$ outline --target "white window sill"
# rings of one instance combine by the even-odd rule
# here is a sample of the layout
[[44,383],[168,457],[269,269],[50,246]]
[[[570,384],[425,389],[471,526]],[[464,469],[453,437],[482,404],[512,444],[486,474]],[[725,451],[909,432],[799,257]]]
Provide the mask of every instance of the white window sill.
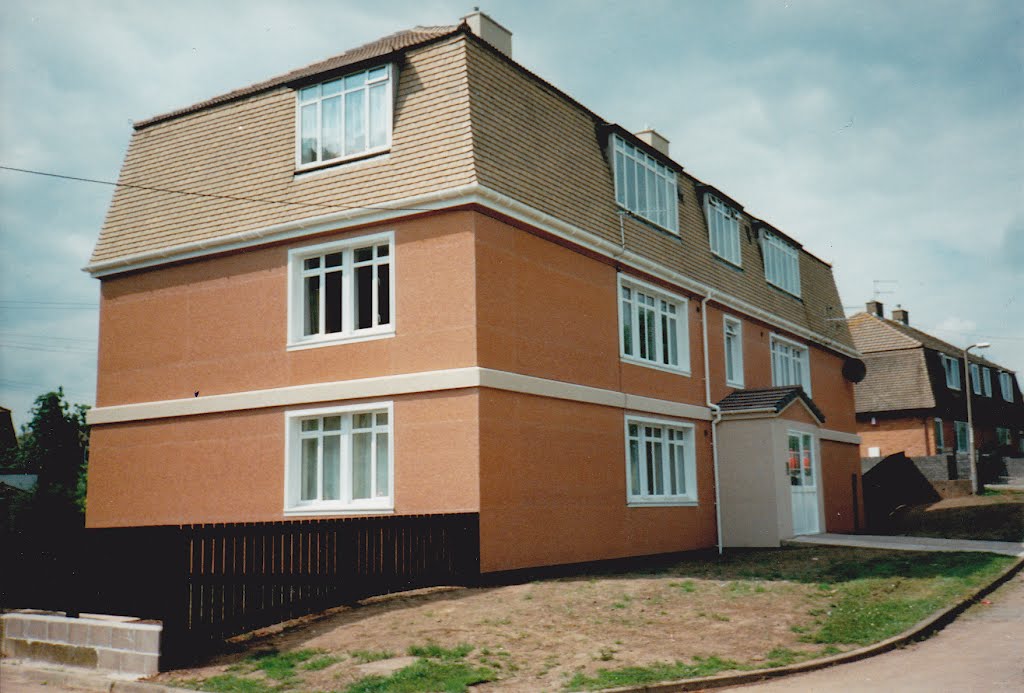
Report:
[[711,251],[713,256],[718,259],[734,268],[742,270],[743,268],[742,264],[742,259],[738,262],[725,257],[716,252],[712,249]]
[[691,373],[689,369],[684,369],[641,359],[625,355],[620,355],[621,361],[635,365],[663,371],[677,375],[689,377]]
[[286,350],[290,351],[361,342],[394,337],[396,332],[392,324],[385,329],[372,329],[346,334],[336,334],[328,336],[313,336],[298,340],[289,341]]
[[647,500],[641,499],[629,499],[627,503],[627,507],[694,507],[700,503],[695,499],[678,499],[660,498]]
[[745,387],[744,382],[733,382],[726,380],[726,386],[738,389],[744,389]]
[[800,293],[795,293],[775,283],[770,280],[766,279],[766,283],[770,286],[778,290],[791,297],[802,300],[802,297]]
[[393,503],[379,507],[314,504],[290,507],[284,510],[284,515],[289,517],[298,516],[350,515],[377,515],[394,514]]
[[297,177],[307,174],[343,166],[347,164],[354,164],[386,154],[390,152],[391,145],[389,145],[366,151],[346,157],[341,157],[325,161],[312,162],[305,164],[296,164],[294,176]]
[[668,227],[664,226],[653,220],[648,218],[637,212],[617,202],[616,203],[618,208],[640,222],[647,223],[676,237],[680,237],[680,232],[676,229],[674,230]]

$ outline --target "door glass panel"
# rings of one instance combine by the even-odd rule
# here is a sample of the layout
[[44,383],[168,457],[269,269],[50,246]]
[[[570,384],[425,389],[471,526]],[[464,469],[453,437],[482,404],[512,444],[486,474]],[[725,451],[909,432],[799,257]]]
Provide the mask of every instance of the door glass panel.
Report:
[[790,484],[793,486],[801,486],[800,451],[800,440],[798,435],[789,435],[788,439],[789,441],[787,471],[790,478]]

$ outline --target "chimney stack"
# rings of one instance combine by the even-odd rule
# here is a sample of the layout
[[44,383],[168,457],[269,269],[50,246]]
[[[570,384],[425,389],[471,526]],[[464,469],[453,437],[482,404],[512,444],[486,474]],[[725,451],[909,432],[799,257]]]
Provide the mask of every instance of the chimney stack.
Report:
[[480,11],[478,7],[474,7],[474,11],[462,18],[472,32],[479,37],[510,58],[512,57],[512,32],[496,22],[488,15]]
[[669,156],[669,140],[655,130],[650,128],[635,133],[638,138],[666,156]]
[[892,319],[901,323],[905,325],[909,326],[909,314],[907,310],[903,309],[898,304],[896,308],[892,312]]
[[884,317],[883,310],[883,304],[879,301],[873,300],[866,303],[866,311],[867,313],[881,318]]

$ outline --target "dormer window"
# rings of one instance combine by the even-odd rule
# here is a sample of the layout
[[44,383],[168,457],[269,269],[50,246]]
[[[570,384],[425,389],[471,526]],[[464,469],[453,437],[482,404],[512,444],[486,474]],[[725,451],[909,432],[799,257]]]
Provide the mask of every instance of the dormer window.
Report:
[[796,297],[801,297],[801,289],[799,259],[799,250],[768,230],[764,230],[762,244],[766,279],[769,283]]
[[618,136],[612,136],[616,200],[619,205],[640,217],[674,233],[678,233],[678,201],[676,175],[674,171],[640,149]]
[[297,94],[297,166],[301,168],[358,157],[387,150],[391,142],[392,69],[390,65],[384,65],[300,89]]
[[740,212],[730,207],[720,199],[708,193],[704,198],[704,203],[709,233],[710,247],[713,254],[740,268],[742,264],[739,231]]

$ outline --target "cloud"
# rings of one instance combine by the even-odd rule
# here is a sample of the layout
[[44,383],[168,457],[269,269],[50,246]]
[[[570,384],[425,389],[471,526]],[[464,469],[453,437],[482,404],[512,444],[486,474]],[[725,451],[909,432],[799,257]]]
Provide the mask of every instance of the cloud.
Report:
[[[873,297],[876,279],[898,280],[880,299],[909,309],[912,323],[954,340],[996,334],[989,357],[1024,372],[1024,68],[1024,4],[1009,2],[787,0],[715,3],[495,0],[484,8],[513,31],[516,59],[607,119],[633,129],[654,125],[671,139],[673,156],[691,173],[714,184],[833,263],[844,304],[856,306]],[[237,0],[161,3],[18,0],[0,5],[0,163],[114,180],[131,134],[130,123],[284,72],[415,24],[455,23],[470,7],[453,0],[376,2]],[[82,273],[110,200],[111,188],[0,172],[0,290],[5,301],[96,303],[99,284]],[[96,311],[92,307],[49,308],[6,305],[1,336],[34,335],[40,350],[0,348],[0,401],[22,420],[34,396],[58,383],[90,402],[95,377],[95,355],[79,351],[96,340]]]

